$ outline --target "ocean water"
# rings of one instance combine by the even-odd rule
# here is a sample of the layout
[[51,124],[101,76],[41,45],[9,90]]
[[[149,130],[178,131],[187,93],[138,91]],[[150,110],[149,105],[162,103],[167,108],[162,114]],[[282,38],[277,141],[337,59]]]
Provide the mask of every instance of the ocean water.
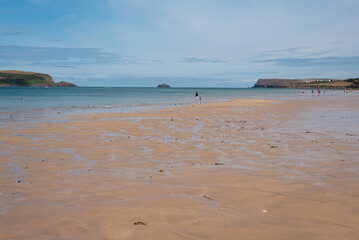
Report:
[[177,104],[189,104],[194,102],[194,95],[197,90],[202,97],[203,102],[214,101],[220,101],[238,98],[286,98],[301,93],[297,90],[287,89],[258,89],[238,88],[239,89],[212,88],[146,88],[94,87],[62,88],[39,88],[17,87],[2,87],[0,90],[0,112],[9,112],[29,110],[64,108],[108,107],[135,105]]
[[[302,94],[302,90],[292,89],[265,89],[243,88],[137,88],[103,87],[53,88],[5,87],[0,87],[0,122],[7,122],[20,121],[25,119],[40,118],[59,113],[64,114],[117,111],[122,112],[157,107],[165,107],[182,104],[191,104],[195,103],[195,91],[198,91],[202,98],[202,103],[218,101],[224,101],[232,99],[275,99],[282,100],[300,97],[312,97],[310,90],[303,90],[306,94]],[[337,94],[342,94],[342,91],[336,91]],[[335,94],[331,89],[330,94]]]

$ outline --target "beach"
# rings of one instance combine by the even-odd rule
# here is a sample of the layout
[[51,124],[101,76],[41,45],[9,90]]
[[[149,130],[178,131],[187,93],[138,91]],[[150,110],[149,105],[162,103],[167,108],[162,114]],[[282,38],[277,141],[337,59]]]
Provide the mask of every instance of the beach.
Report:
[[56,114],[39,122],[9,123],[0,127],[0,239],[221,239],[359,239],[359,95],[355,93],[347,96],[337,96],[330,98],[293,98],[289,100],[257,99],[233,99],[228,101],[147,109],[131,112],[116,112],[66,115]]

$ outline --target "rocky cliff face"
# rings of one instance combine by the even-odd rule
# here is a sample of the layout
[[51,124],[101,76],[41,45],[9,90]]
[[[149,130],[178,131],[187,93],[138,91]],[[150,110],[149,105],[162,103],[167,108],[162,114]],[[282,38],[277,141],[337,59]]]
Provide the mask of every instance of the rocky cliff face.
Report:
[[355,89],[359,89],[359,78],[349,78],[351,79],[347,79],[347,81],[351,84],[347,87],[350,88]]
[[75,84],[63,81],[59,81],[61,82],[55,83],[56,88],[57,87],[77,87]]
[[256,88],[284,88],[289,87],[292,85],[299,83],[312,82],[316,81],[316,79],[259,79],[255,85],[253,86]]
[[0,71],[0,86],[15,86],[38,87],[77,87],[74,84],[65,82],[55,83],[50,75],[46,74],[30,72],[18,71]]

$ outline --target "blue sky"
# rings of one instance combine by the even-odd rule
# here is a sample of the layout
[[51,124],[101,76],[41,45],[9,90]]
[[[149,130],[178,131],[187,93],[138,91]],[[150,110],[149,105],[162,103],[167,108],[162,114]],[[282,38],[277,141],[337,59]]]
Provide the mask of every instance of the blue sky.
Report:
[[0,0],[0,70],[22,70],[48,73],[57,81],[66,80],[82,86],[154,86],[164,82],[176,87],[251,87],[258,78],[300,78],[315,77],[346,78],[359,76],[359,1],[355,0],[236,0],[58,0]]

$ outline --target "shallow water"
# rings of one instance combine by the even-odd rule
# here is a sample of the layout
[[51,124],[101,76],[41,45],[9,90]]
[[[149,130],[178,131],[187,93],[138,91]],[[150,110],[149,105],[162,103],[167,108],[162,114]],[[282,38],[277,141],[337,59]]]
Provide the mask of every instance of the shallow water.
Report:
[[170,107],[187,104],[195,104],[194,94],[197,90],[202,97],[202,103],[210,102],[223,101],[234,99],[263,99],[284,100],[296,98],[329,98],[333,97],[344,96],[343,92],[338,90],[335,91],[331,90],[320,96],[312,95],[310,90],[286,89],[264,89],[242,88],[168,88],[123,88],[117,87],[113,88],[95,87],[61,88],[15,87],[0,87],[0,125],[9,123],[37,122],[42,120],[51,118],[59,120],[63,120],[61,117],[65,115],[95,113],[114,112],[128,112],[141,110],[145,110],[153,108]]
[[[81,108],[102,107],[106,108],[115,107],[128,107],[128,105],[165,104],[169,104],[182,103],[187,104],[194,103],[194,94],[197,90],[202,97],[203,102],[212,101],[217,101],[241,98],[274,98],[281,99],[301,95],[301,90],[291,89],[262,89],[240,88],[170,88],[166,89],[156,88],[122,88],[118,87],[114,88],[89,87],[67,88],[39,88],[35,87],[31,88],[21,87],[0,87],[0,112],[11,112],[40,109],[71,108]],[[311,94],[307,91],[308,96]]]

